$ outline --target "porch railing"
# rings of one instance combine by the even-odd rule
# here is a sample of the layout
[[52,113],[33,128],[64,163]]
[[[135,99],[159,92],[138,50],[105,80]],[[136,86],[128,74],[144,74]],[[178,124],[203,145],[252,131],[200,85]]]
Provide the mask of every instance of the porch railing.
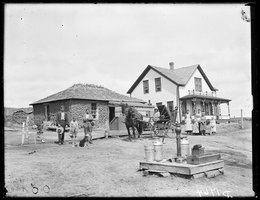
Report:
[[193,90],[188,90],[188,94],[191,95],[195,95],[210,96],[215,96],[217,95],[213,92],[207,92],[209,91],[201,92]]

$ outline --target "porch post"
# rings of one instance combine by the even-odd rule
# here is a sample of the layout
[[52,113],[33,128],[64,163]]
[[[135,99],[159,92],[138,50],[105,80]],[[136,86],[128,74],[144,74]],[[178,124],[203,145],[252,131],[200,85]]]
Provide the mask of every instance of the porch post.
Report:
[[202,100],[203,106],[203,111],[206,115],[205,103],[205,99]]
[[210,113],[214,116],[215,115],[214,110],[214,103],[215,102],[211,101],[212,113]]
[[220,102],[217,103],[218,117],[221,116],[221,111]]
[[230,111],[229,102],[227,102],[228,110],[228,114],[230,119]]
[[193,109],[193,114],[196,115],[196,99],[194,98],[192,99]]

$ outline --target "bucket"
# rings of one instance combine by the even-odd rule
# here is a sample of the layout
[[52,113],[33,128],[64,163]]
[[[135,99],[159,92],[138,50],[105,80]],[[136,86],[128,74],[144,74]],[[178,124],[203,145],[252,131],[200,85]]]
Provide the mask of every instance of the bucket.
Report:
[[160,142],[156,143],[154,143],[154,160],[157,161],[162,161],[163,159],[163,148],[162,150],[163,144]]
[[181,139],[181,156],[185,158],[190,155],[190,151],[189,142],[187,138],[188,137],[184,137],[182,138]]
[[154,160],[154,147],[152,146],[144,146],[145,148],[145,158],[147,162],[153,162]]

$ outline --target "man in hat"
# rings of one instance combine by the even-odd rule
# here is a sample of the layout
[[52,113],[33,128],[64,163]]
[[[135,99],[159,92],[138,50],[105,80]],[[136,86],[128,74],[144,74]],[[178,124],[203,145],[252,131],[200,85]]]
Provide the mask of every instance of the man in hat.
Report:
[[60,137],[58,138],[59,140],[59,144],[63,144],[64,142],[65,129],[68,122],[67,115],[67,114],[64,110],[64,106],[61,106],[60,111],[57,115],[57,122],[58,126],[60,125],[63,129],[63,130]]
[[91,113],[90,113],[88,109],[86,109],[86,111],[85,115],[83,119],[83,124],[85,137],[88,136],[89,138],[89,143],[92,144],[92,131],[94,124],[94,119]]

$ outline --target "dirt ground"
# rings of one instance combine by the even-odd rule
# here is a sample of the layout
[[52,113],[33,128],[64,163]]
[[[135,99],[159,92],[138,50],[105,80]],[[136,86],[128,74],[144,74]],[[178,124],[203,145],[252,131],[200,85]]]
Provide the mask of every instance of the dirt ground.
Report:
[[[160,177],[156,175],[143,176],[142,172],[138,171],[140,161],[145,161],[144,145],[152,145],[154,140],[148,135],[143,135],[141,139],[130,142],[127,137],[111,137],[107,139],[100,139],[94,140],[90,146],[85,148],[78,147],[74,147],[67,141],[65,145],[59,146],[53,142],[57,140],[57,136],[55,132],[44,132],[43,137],[46,143],[37,142],[36,146],[32,143],[21,146],[21,135],[20,131],[5,130],[5,186],[7,190],[7,196],[40,197],[40,196],[49,197],[87,196],[102,197],[116,196],[117,197],[127,197],[131,196],[138,197],[151,197],[158,196],[169,197],[190,196],[194,197],[241,196],[254,196],[252,184],[252,157],[251,122],[245,122],[245,129],[240,129],[238,123],[222,124],[218,124],[218,133],[213,136],[187,136],[191,147],[196,144],[202,144],[205,148],[206,152],[216,152],[220,154],[225,163],[224,174],[213,178],[209,178],[187,179],[174,176],[164,177]],[[173,136],[172,138],[166,138],[163,148],[163,152],[164,158],[171,158],[176,156],[176,141]],[[81,138],[83,133],[79,133],[79,138]],[[65,139],[69,139],[67,132]]]

